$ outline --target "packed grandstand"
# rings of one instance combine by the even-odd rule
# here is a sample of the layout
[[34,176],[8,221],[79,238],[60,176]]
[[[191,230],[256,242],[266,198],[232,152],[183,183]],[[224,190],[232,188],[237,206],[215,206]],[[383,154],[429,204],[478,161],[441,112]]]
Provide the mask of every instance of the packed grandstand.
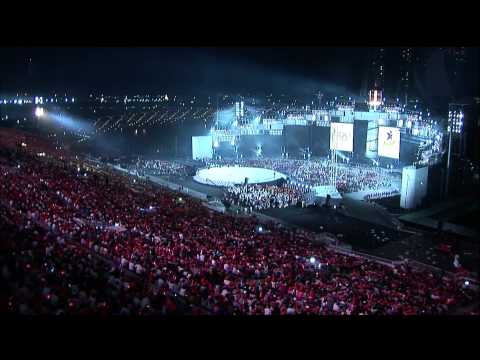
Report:
[[[455,273],[414,267],[407,261],[393,265],[343,253],[315,241],[314,233],[263,222],[254,216],[239,216],[218,213],[209,209],[199,200],[169,189],[115,171],[103,163],[91,163],[80,154],[59,150],[43,138],[9,129],[0,131],[0,236],[2,240],[1,269],[4,289],[1,300],[3,312],[22,314],[101,314],[105,315],[172,314],[289,315],[293,314],[350,315],[386,314],[391,315],[450,314],[472,304],[478,295],[474,287],[465,285],[466,270],[459,266]],[[227,188],[227,197],[234,202],[250,201],[244,194],[252,190],[261,203],[252,205],[261,208],[271,204],[270,191],[282,200],[278,207],[293,203],[302,191],[293,185],[269,185]],[[329,167],[327,163],[316,162],[306,168],[303,163],[256,160],[279,171],[291,173],[306,181],[318,181],[311,174]],[[359,186],[374,186],[376,173],[361,169],[353,169],[354,175],[340,172],[339,181],[345,183],[344,191],[354,191]],[[168,176],[188,176],[192,170],[173,162],[152,161],[139,164],[143,168]],[[348,181],[353,178],[362,179],[353,184]],[[476,308],[468,312],[479,314]]]

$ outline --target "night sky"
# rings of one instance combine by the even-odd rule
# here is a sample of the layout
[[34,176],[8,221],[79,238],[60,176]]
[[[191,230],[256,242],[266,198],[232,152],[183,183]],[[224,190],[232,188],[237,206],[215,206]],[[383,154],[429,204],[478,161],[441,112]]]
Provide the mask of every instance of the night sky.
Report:
[[231,93],[250,93],[254,94],[269,93],[311,94],[319,89],[330,90],[348,95],[358,95],[361,86],[368,54],[368,48],[266,48],[262,47],[254,48],[229,47],[216,48],[43,48],[0,48],[0,84],[2,93],[9,93],[16,90],[47,92],[53,91],[85,94],[92,92],[103,92],[107,94],[158,93],[168,92],[200,95],[220,92]]
[[[270,93],[291,95],[296,97],[311,96],[320,90],[327,95],[357,97],[365,93],[372,48],[362,47],[216,47],[199,47],[195,48],[181,47],[144,48],[140,47],[119,48],[109,47],[86,48],[76,47],[38,47],[34,48],[0,48],[0,95],[21,92],[42,94],[56,92],[80,96],[92,93],[101,93],[109,95],[158,94],[194,95],[204,98],[221,94],[262,96]],[[452,67],[447,75],[447,61],[437,48],[419,48],[424,57],[426,67],[417,66],[413,69],[414,79],[411,90],[431,106],[442,106],[454,98],[478,93],[478,60],[470,61],[462,80],[452,78]],[[398,96],[400,73],[398,49],[390,48],[387,53],[388,62],[385,67],[385,93],[389,96]],[[478,59],[478,51],[474,51],[474,59]]]

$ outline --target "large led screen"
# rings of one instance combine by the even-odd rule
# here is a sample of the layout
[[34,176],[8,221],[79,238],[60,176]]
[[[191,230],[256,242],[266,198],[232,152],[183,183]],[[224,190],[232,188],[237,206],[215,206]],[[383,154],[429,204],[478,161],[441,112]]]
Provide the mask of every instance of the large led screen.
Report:
[[384,127],[380,126],[378,129],[378,155],[384,157],[399,159],[400,147],[400,132],[399,128],[391,127]]
[[353,123],[331,123],[330,132],[330,150],[336,150],[352,152],[353,150]]

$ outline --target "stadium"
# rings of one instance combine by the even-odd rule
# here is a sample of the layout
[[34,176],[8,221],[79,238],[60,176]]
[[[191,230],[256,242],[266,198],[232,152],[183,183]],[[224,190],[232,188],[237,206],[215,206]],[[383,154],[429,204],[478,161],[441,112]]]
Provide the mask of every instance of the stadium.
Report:
[[[151,96],[124,96],[91,95],[83,99],[66,96],[28,96],[0,99],[1,122],[0,133],[0,218],[4,252],[1,257],[2,275],[6,285],[3,312],[27,315],[172,315],[401,315],[478,314],[478,229],[474,219],[479,207],[464,198],[478,193],[478,167],[471,161],[468,166],[454,156],[452,116],[433,115],[425,108],[395,100],[387,101],[380,88],[374,88],[364,97],[333,96],[294,105],[288,100],[241,96],[217,96],[216,101],[165,95]],[[455,171],[464,171],[458,178],[448,175]]]

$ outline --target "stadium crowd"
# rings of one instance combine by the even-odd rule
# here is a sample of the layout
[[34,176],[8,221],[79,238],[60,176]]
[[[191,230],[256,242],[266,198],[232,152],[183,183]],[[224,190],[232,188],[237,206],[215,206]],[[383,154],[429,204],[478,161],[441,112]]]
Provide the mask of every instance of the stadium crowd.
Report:
[[391,189],[399,189],[400,183],[400,176],[388,170],[371,166],[356,164],[347,165],[338,163],[334,165],[329,159],[317,160],[275,159],[256,159],[250,160],[246,159],[234,160],[221,159],[206,162],[206,167],[218,166],[235,165],[266,168],[280,172],[288,176],[292,179],[311,186],[323,186],[332,184],[333,177],[336,176],[336,187],[340,193],[349,193],[368,190]]
[[336,175],[335,172],[335,166],[328,160],[322,161],[313,161],[305,162],[293,172],[293,177],[307,184],[315,186],[320,185],[326,185],[330,183],[333,175],[336,179],[336,187],[340,193],[349,193],[367,190],[375,190],[387,188],[391,188],[394,186],[393,175],[386,170],[362,165],[351,165],[347,166],[340,164],[336,164]]
[[251,185],[246,185],[228,186],[225,190],[225,194],[224,198],[228,203],[252,210],[262,210],[270,208],[284,208],[295,205],[299,202],[303,201],[305,193],[307,192],[305,188],[291,184],[275,185],[260,185],[262,184]]
[[191,167],[176,161],[160,160],[151,160],[139,159],[133,164],[128,165],[129,170],[136,172],[139,176],[150,175],[156,176],[179,177],[183,177],[192,176],[195,172],[193,168]]
[[378,199],[399,195],[399,191],[397,190],[391,190],[389,191],[385,191],[375,192],[365,195],[364,198],[365,201],[372,201]]
[[3,142],[0,154],[0,169],[3,180],[0,184],[1,214],[1,237],[9,240],[2,243],[7,249],[1,259],[2,282],[7,295],[2,301],[10,312],[26,314],[162,314],[176,312],[187,313],[272,315],[297,314],[445,314],[454,306],[469,303],[474,295],[473,290],[462,288],[457,279],[448,275],[410,268],[407,264],[391,267],[361,258],[341,254],[312,242],[312,234],[266,225],[270,231],[256,233],[258,222],[254,217],[238,217],[211,212],[199,201],[186,197],[179,202],[177,193],[147,184],[132,184],[130,178],[115,174],[105,169],[87,171],[72,158],[66,155],[61,158],[47,150],[47,156],[40,158],[30,146],[25,149],[11,149]]

